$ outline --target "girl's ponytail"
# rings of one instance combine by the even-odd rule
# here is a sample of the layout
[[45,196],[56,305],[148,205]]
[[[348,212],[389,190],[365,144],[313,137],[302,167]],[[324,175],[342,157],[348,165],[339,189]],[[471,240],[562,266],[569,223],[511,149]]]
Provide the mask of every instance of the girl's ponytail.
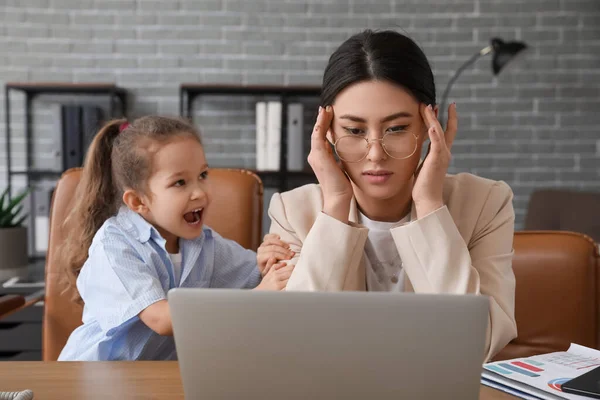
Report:
[[106,220],[116,213],[119,203],[116,198],[118,192],[114,182],[112,163],[112,154],[113,144],[126,120],[114,120],[107,123],[95,136],[88,150],[80,180],[76,190],[74,204],[64,223],[67,234],[65,240],[56,255],[63,270],[62,274],[68,289],[72,289],[74,294],[73,300],[80,302],[81,299],[76,287],[76,280],[83,264],[88,256],[88,251],[94,236],[98,230]]

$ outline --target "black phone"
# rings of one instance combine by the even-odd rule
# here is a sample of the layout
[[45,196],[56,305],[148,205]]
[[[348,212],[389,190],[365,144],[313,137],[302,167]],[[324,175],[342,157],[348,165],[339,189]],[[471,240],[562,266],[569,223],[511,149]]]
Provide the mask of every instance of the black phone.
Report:
[[566,393],[574,394],[593,398],[600,399],[600,367],[597,367],[561,385],[561,390]]

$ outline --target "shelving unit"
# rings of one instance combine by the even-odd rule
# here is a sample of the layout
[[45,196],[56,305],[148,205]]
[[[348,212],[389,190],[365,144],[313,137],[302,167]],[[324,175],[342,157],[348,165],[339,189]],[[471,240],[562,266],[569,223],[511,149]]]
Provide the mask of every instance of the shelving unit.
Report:
[[[7,185],[11,186],[13,176],[26,176],[26,187],[31,187],[32,182],[43,178],[58,179],[63,171],[32,169],[33,161],[33,132],[32,125],[33,115],[32,108],[34,99],[40,95],[103,95],[109,97],[108,117],[112,118],[117,116],[117,100],[119,104],[120,116],[127,116],[127,90],[110,83],[65,83],[49,82],[31,83],[7,82],[5,86],[5,120],[7,167]],[[25,99],[24,103],[25,119],[25,149],[26,163],[24,169],[13,170],[11,146],[11,91],[24,93]],[[33,224],[30,224],[29,235],[30,249],[35,249],[35,233],[32,228]],[[32,213],[35,208],[34,195],[29,195],[30,218],[33,218]],[[34,260],[39,257],[31,256]],[[9,197],[13,191],[9,190]]]
[[300,97],[320,97],[321,88],[317,86],[300,86],[236,85],[198,84],[189,83],[180,85],[179,101],[180,115],[189,118],[193,123],[193,108],[194,100],[200,96],[216,96],[223,95],[260,97],[265,96],[273,96],[278,98],[282,105],[281,130],[282,128],[281,141],[280,166],[279,171],[255,171],[261,178],[265,186],[277,188],[281,191],[286,190],[296,185],[289,185],[290,181],[305,181],[315,178],[312,171],[287,171],[287,142],[288,138],[287,125],[287,106],[292,99]]

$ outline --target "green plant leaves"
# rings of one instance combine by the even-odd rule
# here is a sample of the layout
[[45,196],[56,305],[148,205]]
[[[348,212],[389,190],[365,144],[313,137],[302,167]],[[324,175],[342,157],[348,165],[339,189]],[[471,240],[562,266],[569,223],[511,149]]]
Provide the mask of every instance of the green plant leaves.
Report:
[[8,196],[9,188],[7,188],[0,197],[0,228],[7,228],[21,226],[27,217],[27,214],[21,216],[20,218],[16,219],[23,210],[23,205],[22,203],[26,196],[30,193],[30,189],[26,189],[14,198],[10,199]]

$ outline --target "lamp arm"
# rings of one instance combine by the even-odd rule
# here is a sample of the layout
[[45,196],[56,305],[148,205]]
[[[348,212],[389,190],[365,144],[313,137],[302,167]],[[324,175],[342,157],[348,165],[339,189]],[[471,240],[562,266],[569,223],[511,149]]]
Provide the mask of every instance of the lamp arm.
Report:
[[453,85],[463,71],[474,63],[482,56],[489,54],[493,49],[491,45],[484,48],[475,54],[461,66],[458,69],[454,74],[448,83],[446,88],[442,95],[442,97],[439,109],[440,117],[439,119],[443,127],[445,124],[444,117],[446,110],[446,103],[448,95]]

